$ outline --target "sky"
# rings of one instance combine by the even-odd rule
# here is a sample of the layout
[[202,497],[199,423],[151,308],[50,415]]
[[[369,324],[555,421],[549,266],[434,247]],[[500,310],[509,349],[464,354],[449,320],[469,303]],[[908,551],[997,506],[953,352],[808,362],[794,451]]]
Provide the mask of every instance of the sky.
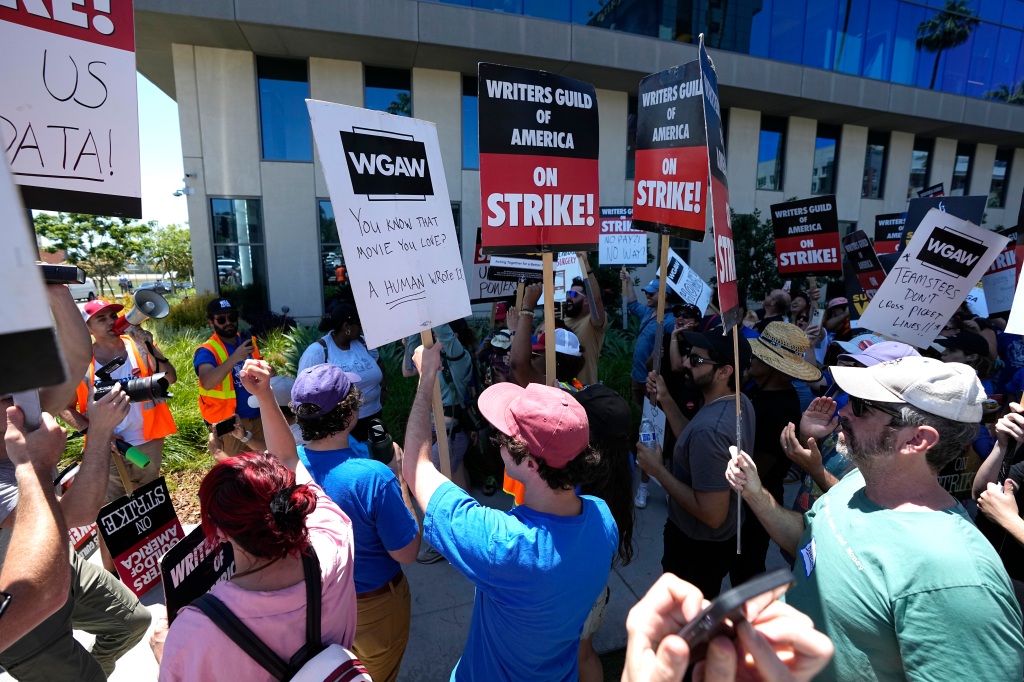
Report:
[[161,225],[175,223],[183,226],[188,221],[186,196],[174,197],[173,192],[184,187],[184,176],[177,105],[174,101],[139,73],[137,76],[140,135],[142,203],[144,221],[156,220]]

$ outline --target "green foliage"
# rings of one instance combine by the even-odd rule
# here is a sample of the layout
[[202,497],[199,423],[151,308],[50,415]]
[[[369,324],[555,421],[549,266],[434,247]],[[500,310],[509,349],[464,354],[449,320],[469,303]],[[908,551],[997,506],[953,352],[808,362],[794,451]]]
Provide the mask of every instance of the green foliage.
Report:
[[385,379],[387,387],[387,398],[383,407],[382,419],[396,443],[404,444],[405,428],[418,385],[418,377],[403,377],[401,366],[404,356],[405,346],[400,342],[394,342],[377,348],[385,370]]
[[386,112],[393,115],[412,116],[411,95],[407,92],[397,92],[395,100],[387,105]]
[[971,33],[979,24],[979,20],[972,10],[969,0],[946,0],[945,7],[936,14],[918,25],[915,44],[918,50],[923,49],[936,54],[929,88],[934,89],[940,59],[943,51],[955,48],[967,42]]
[[[1010,85],[1001,84],[994,90],[985,92],[984,97],[998,101],[1013,104],[1024,105],[1024,80]],[[998,208],[998,199],[996,205]],[[989,206],[992,206],[991,201]]]
[[179,303],[171,306],[168,316],[161,321],[167,328],[185,328],[204,329],[208,328],[206,313],[206,307],[217,295],[210,292],[204,292],[197,295],[191,296]]
[[745,289],[747,298],[751,300],[760,300],[770,291],[783,286],[782,277],[778,274],[774,247],[774,236],[770,219],[762,222],[760,212],[756,210],[751,214],[742,214],[732,213],[732,226],[735,245],[734,249],[737,277],[741,290]]
[[162,272],[171,279],[172,294],[180,281],[190,281],[193,277],[193,262],[191,250],[190,237],[188,228],[172,224],[154,230],[145,240],[144,255],[149,262],[159,264]]
[[292,330],[280,334],[284,342],[280,352],[281,358],[281,364],[278,368],[281,373],[292,377],[296,376],[299,361],[305,350],[324,335],[314,326],[299,325]]
[[100,296],[107,289],[113,295],[114,289],[107,279],[125,271],[127,265],[142,254],[146,237],[156,226],[155,222],[144,224],[137,221],[122,222],[121,219],[73,213],[38,213],[34,219],[35,232],[49,244],[43,248],[50,253],[64,250],[67,262],[80,267],[96,282]]

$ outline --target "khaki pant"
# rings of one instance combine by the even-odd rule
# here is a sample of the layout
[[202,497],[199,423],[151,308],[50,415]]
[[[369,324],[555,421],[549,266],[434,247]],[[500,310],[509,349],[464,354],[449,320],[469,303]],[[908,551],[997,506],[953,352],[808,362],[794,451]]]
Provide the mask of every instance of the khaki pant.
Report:
[[127,459],[112,445],[112,458],[110,463],[107,492],[103,504],[107,504],[120,497],[125,495],[126,491],[113,458],[118,457],[124,465],[129,479],[135,488],[153,481],[160,476],[164,438],[159,438],[134,446],[151,460],[149,465],[141,469]]
[[[243,443],[232,435],[229,434],[222,437],[222,451],[230,457],[242,452],[247,452],[252,450],[249,444]],[[261,418],[239,418],[239,420],[245,430],[250,432],[261,441],[265,440]]]
[[411,602],[408,578],[385,593],[369,598],[357,598],[357,626],[355,640],[352,648],[375,682],[393,682],[397,679],[401,663],[409,639]]
[[[18,682],[104,682],[114,670],[117,659],[140,642],[149,627],[151,615],[128,588],[109,572],[84,560],[71,551],[71,590],[69,598],[61,609],[0,654],[0,663]],[[95,634],[96,638],[90,653],[73,638],[72,628]]]

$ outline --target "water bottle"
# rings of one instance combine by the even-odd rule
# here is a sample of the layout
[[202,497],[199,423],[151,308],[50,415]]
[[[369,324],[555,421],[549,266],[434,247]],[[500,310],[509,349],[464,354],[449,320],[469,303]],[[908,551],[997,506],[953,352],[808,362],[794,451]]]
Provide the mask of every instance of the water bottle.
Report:
[[646,447],[654,449],[658,445],[657,440],[657,436],[654,424],[650,419],[644,418],[640,424],[639,441]]
[[394,456],[393,439],[380,419],[375,418],[371,420],[368,431],[367,444],[371,458],[386,464],[390,463]]

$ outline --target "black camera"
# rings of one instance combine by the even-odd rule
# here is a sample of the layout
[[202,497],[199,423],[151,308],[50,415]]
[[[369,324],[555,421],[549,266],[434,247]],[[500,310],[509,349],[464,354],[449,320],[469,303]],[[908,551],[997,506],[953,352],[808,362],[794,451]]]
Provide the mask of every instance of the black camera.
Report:
[[148,377],[114,379],[109,375],[118,369],[126,362],[126,358],[119,357],[106,364],[95,372],[94,387],[94,400],[98,400],[111,391],[114,385],[120,384],[122,389],[127,395],[130,402],[144,402],[173,397],[168,391],[170,383],[166,378],[164,372],[156,373]]

